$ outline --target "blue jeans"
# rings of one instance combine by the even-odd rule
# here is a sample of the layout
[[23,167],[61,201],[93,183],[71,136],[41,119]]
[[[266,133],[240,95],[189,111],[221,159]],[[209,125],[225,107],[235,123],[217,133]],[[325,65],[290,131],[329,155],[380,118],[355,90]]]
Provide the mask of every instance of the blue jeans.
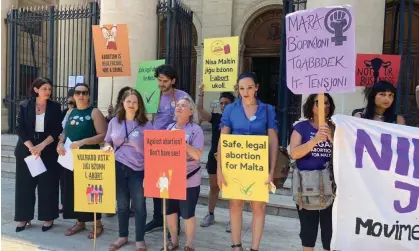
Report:
[[147,215],[143,184],[144,176],[144,171],[135,171],[129,167],[117,161],[116,162],[116,195],[118,212],[119,232],[119,237],[128,237],[129,231],[128,232],[130,213],[130,200],[132,200],[132,207],[135,213],[135,223],[136,241],[140,242],[144,241],[146,219]]

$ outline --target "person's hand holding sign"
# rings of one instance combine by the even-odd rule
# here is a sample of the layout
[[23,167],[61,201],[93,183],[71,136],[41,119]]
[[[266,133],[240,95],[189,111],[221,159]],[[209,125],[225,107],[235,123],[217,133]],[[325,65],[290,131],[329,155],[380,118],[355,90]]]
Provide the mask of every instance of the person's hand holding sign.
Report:
[[313,139],[316,144],[322,142],[327,141],[329,134],[330,136],[330,131],[329,127],[325,124],[319,126],[319,130],[318,131]]
[[112,146],[107,144],[102,148],[103,151],[108,152],[112,152],[114,150]]

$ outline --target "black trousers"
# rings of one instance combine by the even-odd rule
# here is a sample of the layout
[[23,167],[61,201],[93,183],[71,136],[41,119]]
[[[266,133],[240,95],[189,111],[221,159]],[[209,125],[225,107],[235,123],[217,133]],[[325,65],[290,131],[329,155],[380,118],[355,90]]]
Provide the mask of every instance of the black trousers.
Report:
[[[58,206],[59,202],[59,167],[56,156],[58,156],[52,152],[45,149],[41,154],[41,158],[46,166],[47,171],[35,177],[31,176],[29,169],[24,159],[23,155],[16,155],[16,172],[15,195],[15,221],[29,221],[34,219],[34,210],[36,199],[35,190],[38,189],[38,220],[43,221],[48,221],[56,219],[59,217],[59,210]],[[16,146],[22,148],[22,151],[25,151],[22,146]]]
[[332,235],[332,212],[333,204],[328,207],[322,210],[307,210],[305,209],[299,210],[298,204],[297,206],[300,222],[301,229],[300,236],[302,243],[303,247],[315,247],[318,232],[319,224],[320,222],[321,234],[321,238],[324,250],[330,250],[330,247]]
[[[74,210],[74,173],[67,169],[63,168],[62,173],[61,179],[62,185],[62,195],[61,200],[62,198],[63,212],[63,219],[76,219],[80,222],[90,222],[94,220],[94,213],[76,212]],[[96,213],[96,219],[99,220],[101,219],[101,213]]]

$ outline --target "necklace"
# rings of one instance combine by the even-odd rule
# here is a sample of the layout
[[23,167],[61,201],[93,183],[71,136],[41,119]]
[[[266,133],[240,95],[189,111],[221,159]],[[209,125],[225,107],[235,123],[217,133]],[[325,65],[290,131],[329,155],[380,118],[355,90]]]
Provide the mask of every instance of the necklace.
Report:
[[375,113],[378,119],[382,121],[384,120],[384,115],[380,115],[382,114]]
[[42,105],[36,104],[37,112],[40,112],[42,108],[45,108],[46,106],[46,104]]

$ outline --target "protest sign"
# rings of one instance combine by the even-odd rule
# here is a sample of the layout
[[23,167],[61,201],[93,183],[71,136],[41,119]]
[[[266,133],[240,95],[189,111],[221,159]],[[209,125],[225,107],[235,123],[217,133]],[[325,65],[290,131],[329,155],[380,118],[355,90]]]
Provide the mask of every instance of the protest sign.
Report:
[[352,7],[346,5],[337,7],[326,7],[308,10],[294,12],[286,16],[286,31],[287,85],[290,90],[295,94],[332,93],[355,92],[355,65],[356,61],[355,42],[355,22]]
[[205,86],[205,91],[214,92],[233,91],[238,75],[238,55],[239,37],[225,37],[223,38],[209,38],[204,40],[204,47],[203,72],[204,74],[203,79]]
[[114,25],[92,25],[92,29],[94,46],[96,65],[97,77],[108,77],[127,76],[131,76],[130,54],[129,49],[128,28],[126,24],[116,24]]
[[157,80],[154,76],[155,72],[155,68],[161,65],[165,64],[165,58],[160,60],[148,61],[140,63],[137,77],[137,81],[136,88],[140,93],[144,101],[145,106],[147,113],[157,113],[160,97],[160,90],[158,86]]
[[146,130],[144,133],[144,146],[145,168],[144,193],[146,197],[163,198],[183,200],[186,200],[186,154],[185,131],[181,130],[170,131],[166,130]]
[[397,88],[397,84],[399,75],[401,59],[400,55],[369,54],[357,54],[356,69],[356,86],[372,87],[375,83],[381,80],[387,81],[391,83]]
[[111,213],[115,213],[116,201],[115,159],[113,152],[105,152],[101,150],[79,150],[73,149],[74,175],[74,210],[78,212]]
[[222,188],[222,197],[228,199],[237,199],[251,201],[258,201],[269,202],[269,186],[265,183],[268,181],[269,173],[269,152],[268,136],[262,136],[232,135],[221,134],[221,162],[222,172],[227,185]]
[[355,250],[393,251],[398,250],[417,250],[419,242],[419,210],[418,206],[419,192],[419,138],[415,138],[419,133],[418,128],[363,119],[341,115],[336,115],[331,119],[335,122],[337,129],[344,133],[335,134],[334,141],[334,175],[337,187],[337,196],[334,202],[333,215],[333,227],[332,250],[348,251]]

